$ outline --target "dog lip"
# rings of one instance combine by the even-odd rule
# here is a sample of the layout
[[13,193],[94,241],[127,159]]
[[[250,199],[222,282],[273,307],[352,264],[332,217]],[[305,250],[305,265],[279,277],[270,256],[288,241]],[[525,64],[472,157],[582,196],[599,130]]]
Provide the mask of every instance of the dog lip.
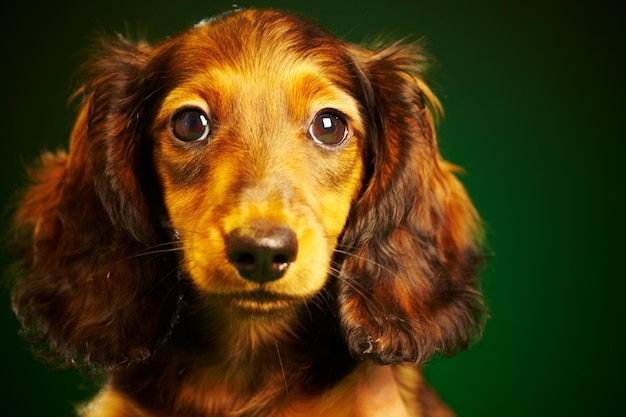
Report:
[[224,295],[220,297],[231,307],[239,311],[251,314],[267,314],[291,309],[298,305],[302,302],[302,298],[274,293],[262,290],[257,291]]

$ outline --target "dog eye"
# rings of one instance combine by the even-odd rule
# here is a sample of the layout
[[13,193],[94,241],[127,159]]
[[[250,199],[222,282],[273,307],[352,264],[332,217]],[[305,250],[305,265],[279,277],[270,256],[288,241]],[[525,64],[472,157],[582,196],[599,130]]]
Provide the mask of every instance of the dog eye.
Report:
[[342,116],[332,111],[321,111],[314,119],[309,128],[309,134],[316,143],[327,145],[338,145],[344,141],[347,136],[348,132],[347,124]]
[[196,109],[187,109],[178,113],[173,119],[172,127],[173,132],[177,139],[187,142],[198,141],[206,139],[210,131],[210,127],[207,115],[203,111]]

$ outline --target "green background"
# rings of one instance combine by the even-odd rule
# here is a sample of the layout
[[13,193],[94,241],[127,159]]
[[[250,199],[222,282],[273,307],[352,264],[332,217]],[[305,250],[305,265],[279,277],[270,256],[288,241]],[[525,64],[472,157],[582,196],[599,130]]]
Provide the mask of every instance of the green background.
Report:
[[[625,118],[624,43],[625,13],[621,1],[498,1],[457,2],[426,0],[410,2],[296,1],[241,1],[240,6],[276,7],[303,13],[323,23],[339,36],[356,43],[383,35],[425,37],[429,49],[438,60],[436,89],[447,112],[439,131],[443,155],[468,170],[463,180],[487,224],[489,242],[495,255],[484,274],[484,285],[492,315],[481,343],[454,358],[430,363],[426,374],[460,416],[623,416],[624,359],[624,225],[623,147]],[[0,204],[7,208],[24,179],[24,166],[43,150],[65,145],[75,112],[66,100],[76,86],[75,72],[94,33],[120,31],[135,34],[143,31],[151,41],[179,32],[202,18],[230,9],[229,1],[109,1],[104,2],[68,1],[40,4],[22,1],[2,11],[1,62]],[[0,401],[3,416],[71,416],[73,404],[91,395],[94,387],[72,371],[52,371],[33,359],[25,343],[19,339],[6,288],[0,303],[1,342]],[[7,227],[10,209],[6,208],[0,221],[3,229]],[[2,254],[3,266],[11,260]]]

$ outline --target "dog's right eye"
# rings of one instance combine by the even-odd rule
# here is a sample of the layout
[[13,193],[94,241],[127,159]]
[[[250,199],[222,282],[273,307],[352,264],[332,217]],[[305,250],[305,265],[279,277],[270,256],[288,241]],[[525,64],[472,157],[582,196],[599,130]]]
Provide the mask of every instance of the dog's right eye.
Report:
[[173,133],[177,139],[186,142],[200,141],[206,139],[210,132],[210,128],[208,116],[203,111],[196,109],[187,109],[181,111],[173,117],[172,125]]
[[317,143],[330,146],[336,146],[342,143],[346,138],[348,134],[348,128],[345,119],[338,113],[332,110],[323,110],[322,112],[318,113],[310,125],[308,133],[310,138],[314,140]]

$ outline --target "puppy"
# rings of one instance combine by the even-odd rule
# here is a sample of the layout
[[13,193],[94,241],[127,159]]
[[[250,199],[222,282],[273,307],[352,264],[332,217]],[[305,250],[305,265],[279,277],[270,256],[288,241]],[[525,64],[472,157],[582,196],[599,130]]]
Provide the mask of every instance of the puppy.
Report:
[[42,347],[39,352],[55,365],[69,365],[108,375],[107,385],[95,399],[80,410],[87,417],[160,417],[448,416],[452,414],[422,379],[420,365],[434,355],[451,355],[468,345],[481,328],[485,313],[477,277],[482,258],[480,220],[451,165],[440,158],[433,124],[441,105],[424,81],[425,55],[416,45],[395,44],[371,50],[342,41],[302,17],[269,10],[240,10],[206,21],[158,45],[133,44],[121,38],[105,40],[86,68],[79,113],[70,140],[69,153],[45,154],[15,215],[22,255],[21,274],[13,289],[13,305],[28,337]]

